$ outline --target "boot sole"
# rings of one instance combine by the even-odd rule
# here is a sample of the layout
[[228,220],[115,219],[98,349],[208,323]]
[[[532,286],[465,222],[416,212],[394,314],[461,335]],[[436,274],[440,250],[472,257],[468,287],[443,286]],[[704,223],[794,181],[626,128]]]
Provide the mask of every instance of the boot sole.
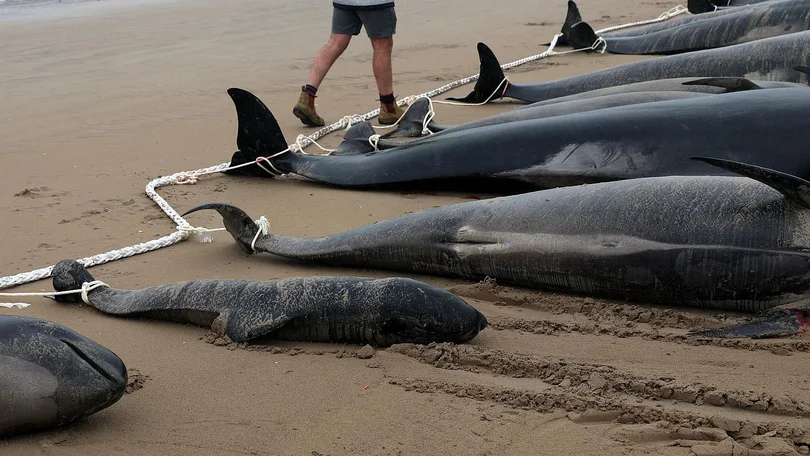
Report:
[[298,107],[294,107],[293,113],[296,117],[300,119],[303,124],[309,127],[319,127],[324,125],[315,123]]

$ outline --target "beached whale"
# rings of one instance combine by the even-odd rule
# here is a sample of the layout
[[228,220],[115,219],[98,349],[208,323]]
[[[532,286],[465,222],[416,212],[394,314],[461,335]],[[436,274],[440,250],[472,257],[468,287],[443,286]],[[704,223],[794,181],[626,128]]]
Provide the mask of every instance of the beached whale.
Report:
[[[566,78],[544,82],[524,84],[509,83],[503,93],[507,97],[531,103],[611,87],[653,80],[689,77],[701,78],[716,77],[735,77],[761,81],[776,81],[807,84],[808,65],[810,61],[810,30],[735,45],[655,58],[621,65]],[[502,86],[505,76],[495,55],[484,43],[478,43],[478,49],[480,64],[479,77],[472,92],[462,98],[452,97],[447,99],[470,103],[480,103],[485,101]]]
[[[778,36],[796,33],[810,29],[810,0],[781,0],[767,2],[743,8],[733,8],[719,12],[710,12],[700,16],[700,20],[662,29],[655,24],[633,31],[632,35],[617,33],[607,33],[598,35],[588,23],[581,20],[567,25],[568,43],[575,49],[591,49],[601,37],[602,41],[596,45],[596,50],[619,54],[674,54],[728,46]],[[708,0],[702,0],[707,10],[717,8]],[[700,0],[694,0],[689,3],[700,3]],[[565,21],[572,20],[569,15]]]
[[105,409],[116,403],[124,394],[128,380],[126,366],[117,355],[93,341],[59,324],[35,318],[7,315],[0,315],[0,438],[56,428]]
[[[406,278],[373,279],[350,277],[308,277],[275,281],[209,280],[179,282],[138,290],[121,290],[103,287],[88,292],[90,305],[102,312],[115,315],[140,317],[192,324],[210,328],[214,332],[235,342],[245,342],[260,337],[297,341],[366,344],[385,346],[397,343],[468,342],[487,326],[486,318],[473,307],[451,292],[422,282]],[[75,290],[95,279],[79,262],[62,259],[52,270],[55,291]],[[82,302],[76,294],[55,297],[60,302]]]
[[[531,105],[457,125],[445,125],[436,123],[429,116],[432,105],[427,98],[421,98],[412,103],[400,120],[395,129],[383,135],[377,145],[380,150],[402,145],[401,142],[384,141],[391,138],[404,137],[416,138],[426,134],[453,131],[459,131],[486,126],[523,120],[538,119],[620,106],[626,106],[643,103],[708,96],[711,94],[698,91],[655,91],[653,92],[637,92],[621,93],[558,103]],[[368,136],[364,138],[360,133],[351,135],[347,132],[343,142],[351,144],[353,139],[360,139],[356,143],[359,148],[345,148],[338,147],[337,154],[345,153],[370,152]],[[367,121],[368,125],[357,124],[350,128],[362,129],[367,134],[375,134],[374,130]]]
[[206,209],[216,210],[240,248],[249,253],[268,253],[288,258],[343,267],[373,268],[476,279],[491,278],[501,282],[548,290],[634,302],[694,306],[741,311],[759,311],[805,298],[810,286],[810,182],[778,171],[731,161],[695,157],[699,160],[735,172],[736,176],[675,176],[637,179],[573,187],[564,187],[511,196],[444,206],[383,221],[326,237],[302,238],[277,234],[257,234],[257,224],[241,209],[221,202],[201,205],[188,210],[183,216]]
[[[233,174],[271,177],[270,166],[283,173],[293,173],[330,185],[359,188],[394,186],[418,187],[429,184],[433,188],[486,190],[495,193],[515,193],[528,190],[643,177],[674,175],[731,175],[727,170],[689,159],[693,155],[707,155],[760,165],[805,178],[810,178],[810,155],[804,153],[806,132],[810,130],[810,118],[806,114],[810,101],[810,87],[772,90],[750,90],[711,96],[639,104],[539,119],[517,121],[433,135],[396,148],[356,155],[320,155],[286,152],[271,159],[261,168],[254,164],[226,172]],[[258,98],[241,89],[230,89],[229,93],[237,107],[238,123],[237,150],[230,164],[252,163],[258,157],[267,157],[285,149],[287,143],[272,113]]]
[[[795,83],[764,81],[754,81],[743,78],[724,78],[678,78],[649,81],[606,88],[538,102],[522,106],[514,110],[486,117],[457,125],[445,125],[436,123],[433,116],[428,119],[431,105],[426,98],[420,98],[411,105],[401,119],[394,130],[381,136],[381,140],[376,144],[380,150],[402,145],[402,142],[386,141],[386,139],[401,137],[419,137],[426,134],[450,131],[457,131],[508,122],[550,117],[613,107],[660,101],[689,98],[739,91],[769,88],[804,88],[808,86]],[[372,128],[356,124],[359,131],[346,134],[344,144],[338,147],[337,154],[353,152],[359,150],[368,151],[369,144],[368,137],[376,133]],[[430,133],[424,131],[425,126]]]

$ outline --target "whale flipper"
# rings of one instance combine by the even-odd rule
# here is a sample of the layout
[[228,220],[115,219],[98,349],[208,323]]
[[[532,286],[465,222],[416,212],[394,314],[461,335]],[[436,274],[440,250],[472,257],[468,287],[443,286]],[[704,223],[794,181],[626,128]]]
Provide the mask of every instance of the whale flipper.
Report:
[[581,21],[571,25],[569,32],[569,42],[572,48],[577,49],[583,49],[592,48],[598,39],[599,38],[592,27],[588,23]]
[[372,124],[366,120],[353,125],[347,131],[342,142],[330,155],[360,155],[375,151],[374,147],[369,143],[369,138],[376,133]]
[[690,14],[698,14],[712,12],[716,11],[719,7],[709,0],[687,0],[687,8]]
[[430,112],[431,104],[429,98],[423,97],[412,103],[399,122],[394,130],[381,136],[386,139],[401,137],[417,138],[423,136],[423,127],[425,120]]
[[505,76],[497,58],[489,47],[480,41],[477,46],[480,61],[479,78],[476,83],[472,92],[465,97],[461,98],[453,97],[448,97],[447,100],[452,100],[467,103],[481,103],[485,101],[504,83]]
[[758,166],[729,160],[706,157],[691,157],[691,159],[712,165],[758,181],[773,188],[781,193],[786,197],[810,209],[810,182],[799,177],[767,168]]
[[[236,110],[238,122],[237,145],[239,150],[233,154],[230,166],[234,166],[254,161],[259,157],[266,157],[286,149],[288,144],[277,121],[270,110],[261,100],[251,93],[245,90],[237,88],[230,88],[227,92],[234,104]],[[227,174],[246,175],[260,177],[274,177],[257,165],[253,165],[223,172]]]
[[718,87],[727,89],[728,92],[735,92],[740,91],[761,89],[762,87],[750,80],[745,78],[729,77],[717,77],[715,78],[705,78],[684,82],[683,85],[701,85]]

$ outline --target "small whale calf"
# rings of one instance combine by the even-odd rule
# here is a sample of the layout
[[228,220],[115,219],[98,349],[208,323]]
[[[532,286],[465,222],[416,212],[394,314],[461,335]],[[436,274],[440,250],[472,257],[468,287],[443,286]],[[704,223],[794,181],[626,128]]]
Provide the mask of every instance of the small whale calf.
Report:
[[[473,307],[451,292],[422,282],[406,278],[373,279],[349,277],[307,277],[264,282],[241,280],[206,280],[179,282],[138,290],[121,290],[103,287],[88,292],[89,304],[102,312],[115,315],[139,317],[193,324],[210,328],[215,332],[236,342],[244,342],[263,336],[294,341],[369,344],[384,346],[399,343],[468,342],[487,326],[487,319]],[[95,280],[81,264],[72,260],[62,260],[53,267],[53,286],[56,291],[75,290]],[[81,302],[77,295],[60,295],[55,298],[62,302]]]
[[59,324],[35,318],[10,315],[0,315],[0,438],[56,428],[114,405],[124,394],[128,380],[127,367],[117,355],[93,341]]

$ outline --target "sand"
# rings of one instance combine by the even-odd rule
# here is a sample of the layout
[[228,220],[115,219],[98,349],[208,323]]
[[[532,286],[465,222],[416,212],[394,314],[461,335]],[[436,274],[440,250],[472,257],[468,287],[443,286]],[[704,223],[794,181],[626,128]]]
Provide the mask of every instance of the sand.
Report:
[[[255,347],[212,344],[206,328],[108,317],[90,309],[32,297],[30,309],[1,312],[41,317],[65,324],[117,352],[130,368],[131,390],[113,407],[64,428],[0,442],[1,455],[159,454],[164,455],[237,454],[299,455],[570,454],[757,455],[806,453],[810,437],[810,387],[804,372],[810,361],[810,342],[803,339],[697,343],[682,336],[690,328],[709,328],[740,316],[604,302],[459,280],[414,276],[462,294],[488,317],[492,325],[468,346],[397,346],[358,358],[358,347],[266,342]],[[168,0],[141,2],[112,1],[50,6],[4,16],[0,30],[0,136],[3,145],[0,188],[3,276],[142,242],[170,233],[175,226],[143,192],[144,185],[154,177],[226,162],[235,148],[236,117],[225,89],[238,86],[253,91],[274,110],[288,139],[308,132],[290,112],[315,52],[327,39],[331,12],[327,2],[310,0]],[[477,72],[476,42],[486,41],[503,63],[541,52],[565,16],[565,2],[513,0],[508,3],[413,0],[401,2],[395,52],[396,92],[399,96],[420,93]],[[216,176],[192,186],[168,187],[161,192],[180,212],[200,202],[235,202],[253,216],[267,215],[275,232],[305,236],[325,235],[433,206],[468,200],[469,195],[336,190],[295,178],[274,181]],[[265,256],[245,257],[227,233],[216,233],[212,244],[191,242],[93,268],[92,274],[117,288],[141,288],[172,281],[215,278],[268,279],[296,276],[348,274],[384,278],[386,272],[320,267]],[[340,59],[321,88],[317,109],[329,121],[376,108],[369,41],[361,34]],[[575,54],[528,64],[508,72],[514,82],[549,80],[635,60],[643,57]],[[580,3],[587,20],[600,27],[654,17],[677,3],[609,1]],[[502,102],[480,107],[437,106],[437,122],[458,123],[516,107]],[[221,219],[212,213],[195,215],[194,224],[220,228]],[[44,280],[13,291],[51,291],[51,282]],[[322,144],[335,147],[341,136],[333,133]],[[471,85],[446,94],[466,94]]]

